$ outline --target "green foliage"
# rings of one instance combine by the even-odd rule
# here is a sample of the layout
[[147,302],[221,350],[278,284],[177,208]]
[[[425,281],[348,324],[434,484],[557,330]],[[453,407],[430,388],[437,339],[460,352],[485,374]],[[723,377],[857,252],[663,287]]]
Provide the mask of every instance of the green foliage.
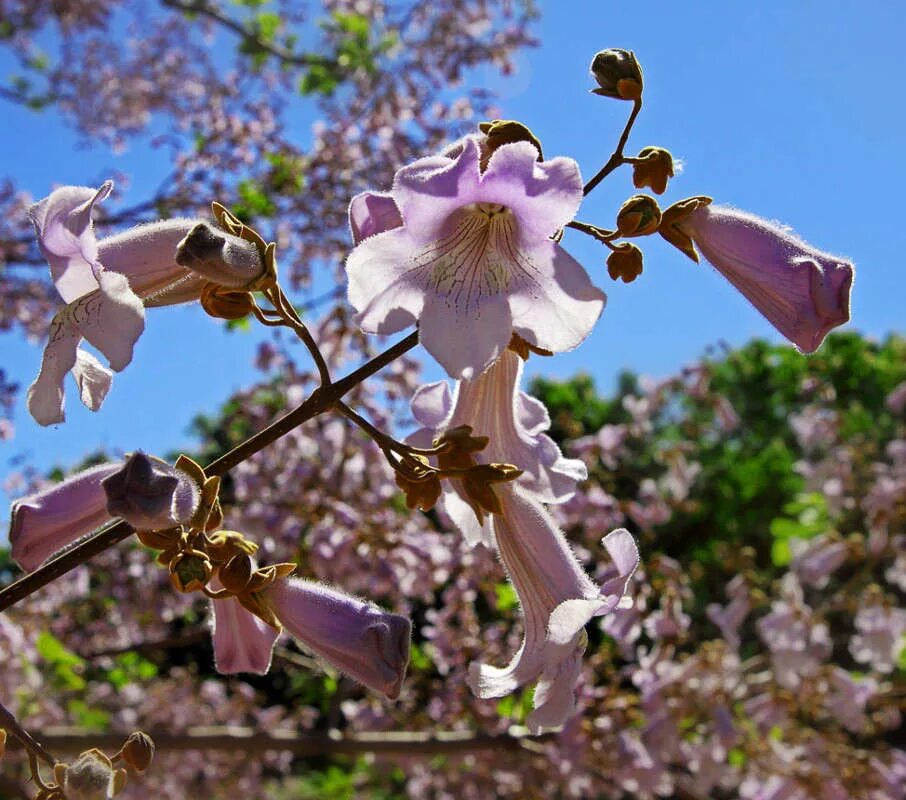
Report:
[[134,652],[127,652],[116,657],[115,666],[106,673],[106,680],[118,690],[129,684],[145,682],[153,678],[159,673],[155,664]]
[[85,661],[68,649],[55,637],[47,631],[41,631],[38,635],[36,641],[36,648],[39,655],[51,668],[56,682],[62,688],[72,690],[83,690],[87,684],[81,674],[84,669]]
[[[893,336],[880,343],[850,332],[830,335],[817,354],[806,358],[791,347],[756,340],[735,351],[723,353],[704,362],[708,385],[704,398],[688,391],[686,384],[676,383],[651,419],[652,431],[630,446],[632,450],[616,470],[596,469],[593,477],[617,498],[632,499],[645,478],[658,478],[665,470],[662,454],[678,446],[686,448],[685,458],[702,466],[688,501],[656,532],[658,548],[670,555],[712,566],[720,563],[720,547],[731,544],[755,546],[761,565],[788,563],[790,538],[808,538],[829,527],[824,498],[804,493],[804,481],[793,467],[804,455],[789,424],[789,417],[817,399],[810,394],[817,387],[830,397],[821,396],[822,406],[831,408],[840,416],[842,437],[877,456],[895,431],[895,420],[885,405],[886,396],[906,378],[906,338]],[[559,442],[596,433],[602,425],[623,423],[629,418],[622,406],[623,397],[639,392],[636,376],[624,373],[612,397],[598,396],[590,378],[584,374],[564,382],[536,378],[530,390],[548,406],[553,423],[551,433]],[[733,431],[722,431],[715,423],[714,398],[725,397],[740,419]]]

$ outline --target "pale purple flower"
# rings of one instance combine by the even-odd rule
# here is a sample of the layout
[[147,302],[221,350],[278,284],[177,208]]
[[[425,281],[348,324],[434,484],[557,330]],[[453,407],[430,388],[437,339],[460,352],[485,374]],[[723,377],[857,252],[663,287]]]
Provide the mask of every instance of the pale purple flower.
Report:
[[101,465],[78,473],[53,486],[13,503],[11,511],[10,540],[12,557],[26,570],[30,572],[57,552],[93,531],[117,515],[138,529],[151,530],[167,528],[188,520],[196,511],[200,498],[200,490],[188,475],[157,459],[136,453],[123,462]]
[[[249,611],[235,598],[212,600],[212,638],[216,670],[222,674],[234,674],[244,672],[264,675],[269,671],[273,650],[279,631]],[[211,589],[220,589],[219,583],[216,579],[211,582]]]
[[[557,444],[544,433],[550,426],[550,419],[544,404],[519,389],[523,366],[522,360],[512,351],[506,350],[492,366],[472,381],[458,381],[452,394],[446,381],[419,386],[411,400],[412,414],[424,427],[410,437],[410,441],[421,446],[430,446],[431,441],[444,430],[462,425],[470,425],[474,436],[489,436],[489,445],[475,456],[480,463],[510,463],[524,471],[517,482],[541,502],[555,504],[564,502],[574,495],[577,483],[587,478],[587,469],[581,460],[564,458]],[[453,481],[444,485],[443,507],[471,545],[479,541],[490,543],[490,524],[488,520],[481,524],[462,494],[459,482]]]
[[477,662],[470,666],[469,685],[479,698],[501,697],[530,682],[538,680],[534,701],[534,710],[527,721],[532,730],[560,726],[575,708],[574,688],[586,639],[583,628],[591,618],[611,612],[621,604],[629,581],[639,561],[638,551],[632,536],[622,528],[604,536],[603,543],[614,564],[616,575],[598,586],[585,574],[550,515],[541,504],[519,486],[507,485],[498,491],[503,514],[491,516],[494,540],[504,566],[516,590],[524,616],[524,642],[508,666],[501,669]]
[[[779,684],[787,688],[796,688],[803,678],[816,674],[820,665],[829,657],[832,651],[832,643],[827,625],[815,618],[811,608],[802,602],[801,590],[794,580],[788,580],[785,585],[789,592],[788,599],[773,602],[771,612],[757,622],[757,629],[760,637],[770,650],[774,675]],[[786,578],[795,578],[790,572]]]
[[858,610],[853,624],[858,632],[850,641],[849,649],[853,657],[857,662],[868,665],[873,669],[884,674],[893,672],[899,655],[906,644],[906,609],[874,605]]
[[288,632],[305,647],[339,670],[368,687],[395,699],[399,694],[409,659],[411,624],[407,618],[388,612],[317,583],[293,578],[277,581],[262,593],[276,616]]
[[[72,370],[83,403],[94,412],[100,407],[110,387],[112,372],[124,369],[132,360],[133,348],[144,328],[144,308],[196,300],[205,282],[210,281],[235,288],[246,286],[264,271],[255,245],[211,228],[203,220],[177,219],[143,225],[98,242],[92,224],[93,207],[108,197],[114,186],[109,180],[98,189],[70,186],[60,187],[29,209],[43,256],[47,259],[55,286],[66,305],[52,319],[39,374],[27,393],[28,410],[41,426],[64,421],[63,383],[66,373]],[[99,350],[109,362],[110,370],[79,346],[83,338]]]
[[751,603],[748,589],[742,576],[738,575],[728,583],[727,593],[731,600],[725,607],[715,602],[706,606],[706,614],[709,620],[718,627],[724,640],[734,649],[738,649],[741,642],[738,630],[747,617],[751,608]]
[[826,536],[820,536],[810,540],[793,539],[790,543],[792,555],[791,569],[804,585],[820,589],[827,585],[832,574],[846,562],[849,550],[848,546],[845,542],[832,540]]
[[425,157],[397,171],[390,195],[399,215],[394,214],[385,195],[359,195],[350,208],[350,223],[354,237],[361,239],[346,261],[350,302],[358,311],[357,322],[367,332],[389,334],[419,322],[420,341],[454,379],[470,379],[480,374],[505,350],[514,331],[532,345],[556,352],[572,349],[585,339],[604,308],[605,295],[591,283],[586,271],[551,238],[573,218],[582,200],[582,181],[576,162],[564,157],[538,163],[536,147],[527,142],[506,143],[494,152],[482,173],[480,137],[469,136],[448,155]]
[[853,265],[845,259],[817,250],[794,235],[786,228],[748,213],[724,206],[707,205],[699,208],[677,223],[677,227],[691,238],[704,257],[722,273],[778,330],[804,353],[814,353],[831,329],[847,322],[850,317],[850,294],[854,273]]

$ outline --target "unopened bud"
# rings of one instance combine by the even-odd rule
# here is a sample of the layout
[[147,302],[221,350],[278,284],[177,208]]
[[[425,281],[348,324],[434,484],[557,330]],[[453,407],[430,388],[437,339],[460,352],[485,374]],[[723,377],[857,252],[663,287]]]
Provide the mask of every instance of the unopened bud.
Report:
[[151,764],[155,753],[155,744],[149,735],[141,731],[136,731],[129,736],[123,746],[120,753],[123,760],[138,772],[144,772]]
[[661,212],[655,199],[647,195],[635,195],[624,202],[618,213],[616,222],[619,233],[625,237],[649,235],[656,232],[661,221]]
[[262,254],[256,243],[217,229],[206,223],[198,223],[178,245],[175,260],[181,266],[186,267],[220,285],[241,288],[247,287],[266,272]]
[[235,594],[239,594],[246,590],[252,577],[255,567],[250,556],[244,553],[232,557],[229,562],[219,570],[219,578],[225,589]]
[[622,279],[625,284],[634,281],[643,271],[643,255],[641,250],[635,245],[631,243],[624,243],[611,253],[607,260],[608,273],[613,280]]
[[591,91],[596,94],[617,99],[638,101],[641,97],[643,89],[642,70],[633,52],[621,49],[607,49],[596,54],[591,65],[591,72],[600,87]]
[[408,509],[418,508],[424,511],[428,511],[434,507],[441,495],[441,485],[437,474],[432,474],[424,480],[414,481],[397,471],[395,478],[397,486],[404,492]]
[[670,178],[674,177],[674,165],[671,153],[667,149],[656,147],[646,147],[640,151],[633,167],[633,182],[635,187],[639,189],[649,187],[656,194],[663,194]]
[[0,729],[0,759],[5,755],[7,736],[5,729]]
[[514,120],[493,120],[479,124],[479,130],[486,135],[487,160],[494,151],[504,144],[526,141],[532,144],[538,152],[537,161],[543,161],[542,147],[540,141],[528,127],[522,123]]
[[171,581],[177,590],[184,593],[188,593],[202,589],[210,580],[213,570],[211,562],[205,553],[198,551],[181,552],[170,562],[169,567]]
[[206,283],[203,287],[199,298],[203,309],[209,316],[220,319],[233,320],[241,319],[252,313],[255,304],[252,294],[248,292],[232,291],[226,291],[215,283]]

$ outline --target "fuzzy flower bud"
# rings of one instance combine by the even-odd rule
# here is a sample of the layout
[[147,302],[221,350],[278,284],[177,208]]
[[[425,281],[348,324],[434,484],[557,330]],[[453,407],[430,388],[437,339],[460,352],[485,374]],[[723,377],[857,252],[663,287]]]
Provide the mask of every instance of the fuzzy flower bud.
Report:
[[59,785],[62,789],[66,800],[110,800],[122,791],[126,782],[126,771],[122,769],[114,770],[111,760],[103,753],[95,748],[82,753],[76,761],[71,764],[57,764],[55,768],[55,776]]
[[647,195],[635,195],[624,202],[617,215],[617,228],[622,236],[629,237],[648,235],[657,231],[661,221],[661,212],[655,199]]
[[135,731],[128,737],[121,750],[121,755],[124,761],[137,771],[143,773],[152,763],[155,752],[155,745],[151,737],[142,731]]
[[618,99],[635,101],[641,98],[643,87],[642,70],[633,52],[621,49],[608,49],[596,53],[591,65],[591,72],[600,88],[591,91],[599,95]]
[[[697,253],[688,251],[692,242],[710,263],[725,277],[788,339],[804,353],[814,353],[831,329],[847,322],[850,317],[850,295],[854,274],[853,264],[843,258],[820,251],[798,238],[785,227],[732,208],[702,204],[701,197],[686,201],[688,210],[679,209],[673,214],[670,229],[687,238],[689,245],[680,248],[697,259]],[[662,231],[668,240],[675,241]]]
[[277,580],[262,593],[280,622],[300,643],[355,680],[394,699],[398,697],[409,659],[411,624],[405,617],[390,613],[319,584],[298,579]]
[[613,280],[622,279],[625,284],[634,281],[643,271],[643,255],[641,250],[632,243],[624,243],[611,253],[607,260],[608,273]]
[[102,484],[107,497],[107,510],[111,516],[119,516],[138,530],[156,530],[168,528],[191,519],[197,509],[200,499],[199,486],[186,474],[157,459],[152,459],[140,452],[136,452],[114,473],[103,479]]
[[656,194],[664,194],[670,178],[674,177],[674,165],[671,153],[667,149],[656,147],[645,147],[639,153],[637,158],[633,163],[633,183],[636,188],[640,189],[648,187]]

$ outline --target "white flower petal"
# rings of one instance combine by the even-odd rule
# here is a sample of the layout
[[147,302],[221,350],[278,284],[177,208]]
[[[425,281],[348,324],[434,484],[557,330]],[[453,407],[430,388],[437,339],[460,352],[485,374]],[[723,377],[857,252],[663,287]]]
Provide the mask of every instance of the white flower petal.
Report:
[[112,372],[103,366],[91,353],[79,348],[76,353],[76,362],[71,371],[79,388],[80,398],[83,404],[92,411],[97,411],[101,406],[110,388],[112,379]]
[[41,367],[38,375],[27,391],[27,409],[39,425],[46,426],[65,421],[63,382],[66,375],[76,364],[78,347],[81,337],[69,314],[69,306],[56,313],[50,324],[48,340],[44,350]]
[[530,344],[556,352],[571,350],[580,344],[588,335],[602,312],[606,302],[606,294],[591,283],[583,267],[555,242],[544,241],[527,250],[511,249],[511,257],[532,280],[523,282],[510,296],[509,300],[512,313],[514,330]]

